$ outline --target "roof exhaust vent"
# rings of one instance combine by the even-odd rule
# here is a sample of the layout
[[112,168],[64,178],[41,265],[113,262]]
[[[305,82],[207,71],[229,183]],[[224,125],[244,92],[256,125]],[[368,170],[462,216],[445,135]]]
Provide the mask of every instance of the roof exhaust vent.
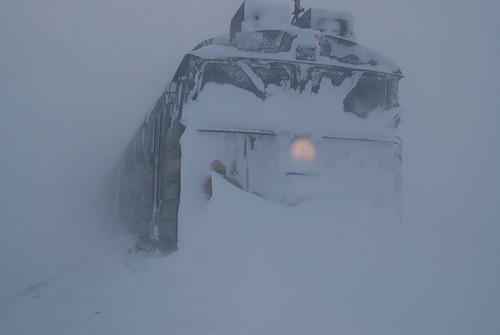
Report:
[[310,8],[302,15],[297,19],[294,25],[301,28],[318,30],[324,33],[342,37],[351,40],[355,40],[354,27],[354,19],[352,13],[348,12],[334,11],[314,8]]

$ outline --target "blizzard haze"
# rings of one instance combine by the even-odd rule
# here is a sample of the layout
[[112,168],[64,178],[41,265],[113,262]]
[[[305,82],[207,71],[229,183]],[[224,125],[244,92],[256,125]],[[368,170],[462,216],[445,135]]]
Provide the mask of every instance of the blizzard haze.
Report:
[[[125,237],[116,238],[120,228],[103,216],[103,182],[147,112],[172,77],[183,56],[204,39],[228,33],[230,20],[241,4],[241,0],[183,1],[157,0],[127,1],[0,0],[0,269],[0,332],[15,334],[20,323],[43,325],[43,314],[30,304],[31,292],[55,283],[43,308],[59,301],[53,312],[65,309],[65,302],[77,312],[85,309],[77,301],[82,295],[92,307],[94,297],[72,293],[65,297],[62,288],[75,285],[79,275],[92,277],[92,271],[101,271],[107,275],[98,285],[101,293],[114,286],[116,277],[124,280],[108,295],[112,302],[125,292],[161,284],[161,279],[198,274],[184,264],[173,272],[177,259],[199,265],[205,251],[222,258],[222,265],[242,259],[224,259],[225,247],[242,251],[242,246],[224,242],[216,251],[202,245],[173,260],[129,259],[118,246],[129,243]],[[276,221],[316,212],[315,229],[323,229],[332,234],[346,234],[354,244],[345,246],[337,235],[338,252],[345,256],[339,270],[352,271],[352,264],[371,262],[376,265],[367,274],[380,281],[360,280],[366,273],[359,272],[332,280],[339,285],[330,289],[323,279],[310,279],[321,288],[310,293],[343,299],[352,305],[333,316],[342,331],[405,334],[418,325],[419,334],[499,334],[500,324],[496,317],[500,308],[500,158],[499,45],[500,3],[496,0],[465,1],[355,0],[302,0],[302,6],[354,12],[356,41],[389,56],[400,66],[405,76],[400,82],[400,103],[405,111],[399,133],[403,140],[403,224],[363,229],[363,221],[391,222],[384,214],[328,204],[305,205],[301,214],[280,211],[234,189],[226,192],[275,214]],[[311,296],[302,291],[297,301],[287,299],[298,279],[275,294],[284,302],[274,306],[284,311],[280,318],[268,321],[264,313],[256,314],[269,334],[291,332],[290,328],[272,322],[294,319],[306,308],[285,309],[294,303],[311,302]],[[190,307],[189,303],[198,304],[204,292],[189,292],[182,311],[169,306],[169,320],[179,320],[190,313],[204,313],[213,305]],[[300,258],[304,251],[311,271],[330,258],[309,255],[306,248],[295,249],[285,240],[279,240],[276,248]],[[246,309],[226,295],[218,307],[234,306],[233,320],[226,324],[228,334],[239,325],[251,328],[251,322],[238,314]],[[347,217],[354,215],[350,231],[341,225],[325,228],[328,207]],[[211,313],[192,327],[220,334],[224,320]],[[247,298],[285,279],[276,275],[267,281],[242,281],[250,286]],[[386,302],[381,294],[392,291],[383,273],[390,272],[393,263],[402,297],[390,296]],[[240,274],[272,270],[272,263],[256,264],[259,258],[251,253]],[[223,213],[221,201],[216,198],[206,214],[244,220],[237,212]],[[379,319],[355,328],[355,320],[380,307]],[[89,328],[96,334],[128,329],[126,322],[120,330],[108,322]],[[333,329],[320,315],[309,315],[309,320],[318,322],[317,334]],[[211,283],[208,301],[224,290],[223,281]],[[239,273],[229,273],[227,290],[236,295],[240,286],[232,286]],[[268,245],[279,235],[272,231],[264,240],[263,252],[270,252]],[[141,317],[140,312],[134,322],[153,322],[163,314]],[[62,334],[69,329],[45,326],[48,333]],[[183,299],[184,295],[168,291],[162,298]],[[201,269],[202,279],[216,276],[212,269]],[[359,292],[359,296],[342,296],[341,288]],[[394,324],[389,312],[397,312],[403,318]],[[319,298],[322,312],[328,309],[327,299]],[[178,334],[191,330],[176,323]],[[291,274],[292,264],[284,264],[284,274]],[[272,0],[273,3],[294,5],[288,0]],[[305,330],[305,325],[297,323],[294,331]],[[296,242],[293,228],[286,236]],[[151,298],[150,303],[162,304],[161,298]],[[321,239],[320,248],[327,248],[328,242]],[[64,312],[69,321],[78,317]],[[249,305],[265,303],[255,298]],[[120,266],[109,265],[119,258]],[[136,303],[134,295],[126,303]],[[356,308],[359,301],[370,302]],[[222,222],[216,229],[227,229]],[[30,318],[23,321],[21,311]],[[277,259],[287,259],[283,253]]]

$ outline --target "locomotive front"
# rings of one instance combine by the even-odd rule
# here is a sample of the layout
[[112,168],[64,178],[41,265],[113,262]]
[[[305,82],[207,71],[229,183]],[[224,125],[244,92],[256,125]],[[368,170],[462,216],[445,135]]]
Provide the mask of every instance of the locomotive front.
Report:
[[144,163],[134,164],[143,173],[132,178],[133,172],[121,173],[119,179],[122,215],[146,243],[168,251],[177,247],[178,224],[187,219],[192,212],[203,208],[211,194],[211,174],[218,174],[237,187],[277,202],[293,205],[306,199],[321,197],[341,197],[398,210],[401,185],[401,141],[394,132],[400,120],[398,112],[398,82],[403,77],[398,67],[386,57],[355,42],[352,17],[349,13],[310,9],[294,20],[294,25],[288,24],[289,16],[288,6],[262,4],[254,1],[245,1],[233,18],[230,35],[204,41],[185,57],[164,95],[160,98],[133,141],[134,156],[144,157]]

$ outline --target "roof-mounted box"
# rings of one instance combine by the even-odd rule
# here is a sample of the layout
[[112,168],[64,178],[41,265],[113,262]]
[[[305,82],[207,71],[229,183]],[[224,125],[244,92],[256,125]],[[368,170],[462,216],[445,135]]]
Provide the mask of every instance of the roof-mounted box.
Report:
[[231,38],[234,38],[235,34],[241,32],[250,32],[259,30],[263,30],[275,28],[277,26],[285,24],[289,24],[290,16],[289,5],[272,4],[256,1],[245,0],[231,20],[230,33]]
[[351,40],[355,40],[354,27],[354,19],[352,13],[348,12],[334,11],[314,8],[310,8],[298,19],[295,25],[301,28],[318,30],[322,32],[329,33],[333,35],[342,37]]

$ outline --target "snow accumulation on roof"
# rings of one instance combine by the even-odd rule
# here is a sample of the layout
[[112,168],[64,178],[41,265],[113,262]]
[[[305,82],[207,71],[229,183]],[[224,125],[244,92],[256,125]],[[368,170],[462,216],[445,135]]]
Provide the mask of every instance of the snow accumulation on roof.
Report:
[[190,54],[206,59],[249,58],[314,63],[351,69],[389,74],[398,76],[402,76],[400,69],[391,59],[375,51],[347,39],[311,29],[303,29],[290,25],[278,27],[277,29],[237,33],[233,39],[228,35],[206,40],[194,48]]
[[230,35],[207,39],[194,48],[191,54],[205,59],[250,58],[296,62],[306,62],[341,67],[356,70],[370,71],[402,76],[400,69],[393,61],[379,53],[354,42],[354,21],[352,13],[312,8],[306,11],[297,21],[294,25],[290,24],[290,12],[288,6],[247,0],[241,6],[231,21]]

